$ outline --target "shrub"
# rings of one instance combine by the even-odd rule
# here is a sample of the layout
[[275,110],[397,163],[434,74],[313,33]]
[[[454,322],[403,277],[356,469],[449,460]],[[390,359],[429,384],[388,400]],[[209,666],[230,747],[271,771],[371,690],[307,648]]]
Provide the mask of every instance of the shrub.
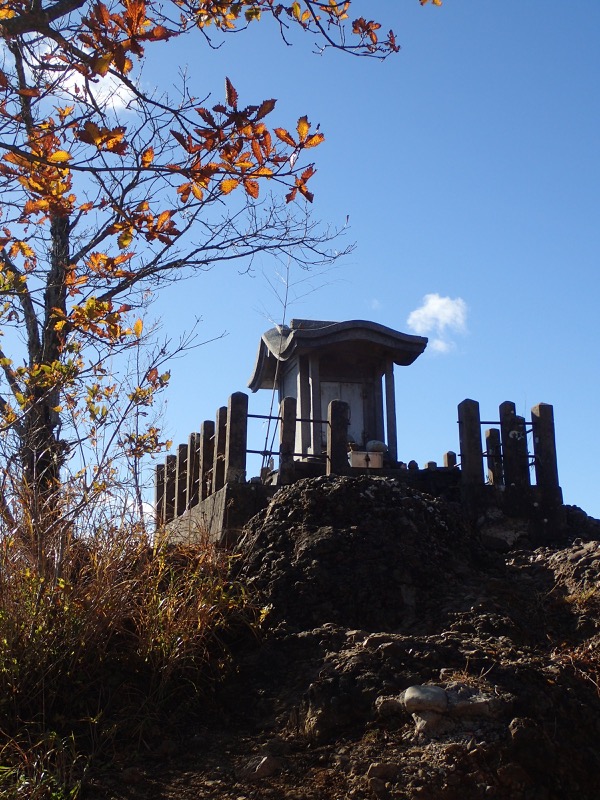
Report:
[[205,541],[193,546],[170,546],[162,535],[152,542],[142,528],[105,527],[86,537],[62,535],[60,548],[46,549],[43,560],[27,544],[26,538],[6,535],[0,541],[0,725],[1,737],[0,792],[19,789],[20,795],[61,800],[76,797],[87,758],[102,751],[106,744],[127,733],[128,740],[143,743],[148,731],[168,714],[172,716],[181,705],[203,700],[222,674],[229,658],[224,639],[234,627],[251,623],[252,608],[241,586],[228,580],[228,558]]

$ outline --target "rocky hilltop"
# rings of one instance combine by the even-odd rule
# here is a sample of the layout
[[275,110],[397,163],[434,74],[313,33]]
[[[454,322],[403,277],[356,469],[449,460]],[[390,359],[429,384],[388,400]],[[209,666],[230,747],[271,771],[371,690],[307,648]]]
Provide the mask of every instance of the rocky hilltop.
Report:
[[397,798],[416,800],[526,799],[531,800],[598,800],[600,789],[600,524],[575,507],[567,508],[567,528],[542,546],[529,540],[527,525],[495,513],[468,522],[458,508],[408,488],[393,479],[334,477],[305,480],[279,490],[266,510],[246,526],[233,561],[237,579],[244,582],[263,607],[263,638],[232,646],[236,669],[217,696],[214,718],[190,732],[183,743],[165,741],[150,761],[126,770],[108,791],[111,798],[192,798],[318,800]]

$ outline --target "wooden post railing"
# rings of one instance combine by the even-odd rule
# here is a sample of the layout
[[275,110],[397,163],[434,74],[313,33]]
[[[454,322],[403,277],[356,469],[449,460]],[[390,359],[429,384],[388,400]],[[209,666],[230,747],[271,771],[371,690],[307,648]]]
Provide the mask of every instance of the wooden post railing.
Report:
[[280,408],[280,438],[279,461],[279,484],[286,485],[292,483],[295,478],[294,457],[296,434],[297,399],[292,397],[286,397],[281,401]]
[[224,455],[224,483],[245,483],[246,475],[247,426],[248,416],[248,397],[245,393],[237,392],[230,396],[227,409],[225,446]]
[[456,452],[452,451],[448,451],[444,453],[443,460],[444,467],[450,469],[454,469],[457,465],[457,457]]
[[187,505],[187,475],[188,453],[188,448],[187,444],[180,444],[177,449],[176,462],[176,490],[175,495],[174,518],[180,516],[185,512]]
[[159,527],[165,523],[164,502],[165,488],[165,464],[160,464],[156,466],[155,475],[155,518],[156,526]]
[[530,486],[529,461],[525,420],[522,416],[516,415],[516,408],[514,402],[506,401],[499,406],[501,433],[504,481],[505,487],[513,487],[522,488]]
[[[495,496],[508,513],[519,513],[543,506],[544,513],[534,512],[547,523],[547,518],[559,519],[563,501],[558,476],[553,410],[552,405],[541,403],[531,409],[536,488],[531,488],[530,459],[527,444],[527,424],[524,417],[517,415],[515,404],[507,400],[499,406],[499,427],[485,430],[485,452],[481,442],[481,421],[479,403],[466,398],[458,407],[461,482],[464,502],[473,509],[493,495],[491,486],[503,491]],[[246,461],[248,452],[248,395],[238,391],[230,396],[227,407],[218,408],[216,421],[204,420],[199,433],[191,433],[187,444],[179,444],[176,455],[167,455],[164,465],[157,465],[155,473],[155,509],[157,525],[167,524],[229,483],[244,483],[246,479]],[[348,448],[349,405],[334,399],[329,405],[327,423],[327,475],[349,474]],[[294,397],[285,397],[280,405],[279,485],[289,484],[295,480],[295,455],[298,402]],[[457,467],[456,453],[449,452],[444,455],[445,470]],[[439,471],[436,462],[428,462],[426,468],[432,473]],[[484,458],[487,462],[488,489],[484,489]],[[418,470],[417,462],[409,462],[408,470]],[[311,419],[312,426],[325,424],[323,420]],[[554,517],[545,510],[556,510]]]
[[479,403],[470,399],[466,399],[458,405],[458,416],[462,482],[466,489],[483,484],[483,470],[481,436],[481,425]]
[[[531,408],[531,428],[533,435],[533,443],[536,486],[532,487],[530,472],[530,455],[527,442],[528,425],[524,417],[517,415],[514,402],[506,401],[499,406],[500,428],[490,428],[485,432],[488,484],[501,490],[501,494],[489,495],[493,502],[500,502],[506,514],[518,516],[525,514],[533,520],[543,521],[546,531],[549,525],[556,527],[564,523],[564,514],[562,510],[562,494],[559,484],[552,405],[542,403]],[[482,459],[480,453],[480,421],[478,404],[471,400],[465,400],[459,406],[459,432],[461,444],[461,481],[466,502],[478,497],[470,489],[483,482]],[[480,497],[485,500],[486,494]]]
[[349,408],[348,404],[340,400],[333,400],[329,403],[328,412],[327,441],[327,474],[343,475],[349,471],[348,461],[348,442]]
[[532,423],[536,481],[539,486],[551,493],[559,489],[559,485],[556,448],[553,409],[552,405],[541,403],[532,408]]
[[201,434],[195,432],[190,434],[188,441],[187,481],[186,490],[186,503],[188,509],[198,505],[200,494],[199,478],[200,472],[200,450]]
[[205,500],[211,492],[212,486],[212,474],[214,459],[215,422],[211,420],[206,420],[201,424],[200,445],[199,484],[199,494],[200,500]]
[[544,510],[545,518],[552,520],[553,524],[564,522],[564,512],[560,512],[563,502],[562,492],[559,485],[554,423],[553,407],[549,404],[541,403],[532,408],[532,423],[536,481],[540,491],[540,499]]
[[213,468],[211,494],[223,488],[225,481],[225,458],[226,442],[227,420],[227,407],[220,407],[217,412],[215,427]]
[[164,520],[165,524],[170,522],[174,519],[176,488],[176,467],[177,457],[174,455],[169,455],[166,457],[164,477],[164,495],[163,506]]
[[485,430],[487,469],[488,482],[495,486],[499,486],[503,485],[503,473],[501,443],[500,430],[496,428]]

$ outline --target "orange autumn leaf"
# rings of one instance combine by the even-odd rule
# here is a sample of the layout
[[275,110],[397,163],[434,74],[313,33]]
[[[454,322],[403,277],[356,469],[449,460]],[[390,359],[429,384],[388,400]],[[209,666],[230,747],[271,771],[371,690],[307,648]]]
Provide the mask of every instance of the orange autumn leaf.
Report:
[[71,159],[72,157],[70,153],[64,150],[59,150],[48,156],[47,160],[52,163],[62,163],[67,161]]
[[66,107],[57,109],[60,118],[62,122],[70,115],[71,115],[75,107],[76,106],[72,105]]
[[107,73],[113,60],[113,53],[108,53],[103,55],[96,59],[93,65],[93,68],[96,73],[104,77]]
[[239,184],[239,180],[232,178],[226,178],[221,181],[220,187],[223,194],[228,194],[236,188]]
[[257,139],[253,139],[251,143],[252,152],[256,160],[260,164],[264,164],[264,156],[260,144]]
[[307,116],[303,116],[298,120],[297,127],[297,131],[299,136],[300,142],[304,142],[307,136],[310,129],[310,125],[308,121]]
[[106,27],[108,27],[110,20],[110,15],[108,10],[105,4],[99,1],[96,5],[95,12],[100,22]]
[[308,190],[306,186],[302,185],[298,187],[300,192],[301,192],[308,202],[312,203],[314,199],[314,194]]
[[315,133],[306,139],[303,144],[304,148],[309,148],[314,147],[318,145],[323,142],[325,137],[322,133]]
[[192,189],[192,185],[189,181],[177,187],[177,193],[179,194],[181,202],[185,204],[189,199]]
[[131,228],[127,228],[121,232],[118,238],[118,245],[120,249],[124,249],[128,247],[131,243],[133,239],[133,231]]
[[256,117],[257,120],[261,120],[271,112],[274,108],[276,104],[276,100],[274,99],[264,100],[260,106],[257,112]]
[[22,241],[15,241],[12,245],[10,251],[10,256],[14,257],[19,254],[27,258],[30,258],[34,256],[34,251],[26,242]]
[[259,193],[259,185],[258,181],[250,179],[246,179],[244,182],[244,187],[248,195],[254,199],[258,199]]
[[82,128],[77,129],[76,133],[79,140],[85,143],[94,145],[99,149],[103,149],[121,155],[126,153],[128,145],[124,139],[126,131],[126,127],[120,126],[112,128],[101,127],[92,121],[87,120],[84,124]]
[[297,146],[295,141],[288,131],[279,127],[274,129],[274,132],[279,139],[285,143],[293,147]]
[[141,163],[142,161],[142,166],[147,167],[153,162],[154,158],[154,148],[150,147],[142,153]]
[[77,131],[78,138],[83,141],[89,144],[99,144],[101,140],[101,135],[99,126],[95,123],[91,121],[86,121],[83,126],[83,128]]
[[170,221],[172,215],[170,211],[163,211],[159,216],[156,222],[156,228],[160,230],[162,228]]
[[259,177],[265,177],[269,178],[273,176],[273,171],[270,167],[262,166],[252,172],[253,175]]
[[229,78],[226,78],[226,97],[228,105],[234,108],[237,106],[238,98],[238,94],[231,82]]
[[155,41],[168,39],[172,35],[170,31],[163,25],[156,25],[149,34],[150,38]]

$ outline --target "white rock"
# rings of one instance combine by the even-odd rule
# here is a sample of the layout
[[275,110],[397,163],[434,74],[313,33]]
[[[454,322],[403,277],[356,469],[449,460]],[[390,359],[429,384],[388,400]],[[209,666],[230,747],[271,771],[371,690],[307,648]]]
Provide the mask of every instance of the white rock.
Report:
[[437,713],[443,713],[447,710],[448,704],[448,697],[446,691],[441,687],[433,685],[421,685],[419,686],[412,686],[405,690],[403,697],[405,708],[410,713],[419,713],[423,711],[429,711]]

